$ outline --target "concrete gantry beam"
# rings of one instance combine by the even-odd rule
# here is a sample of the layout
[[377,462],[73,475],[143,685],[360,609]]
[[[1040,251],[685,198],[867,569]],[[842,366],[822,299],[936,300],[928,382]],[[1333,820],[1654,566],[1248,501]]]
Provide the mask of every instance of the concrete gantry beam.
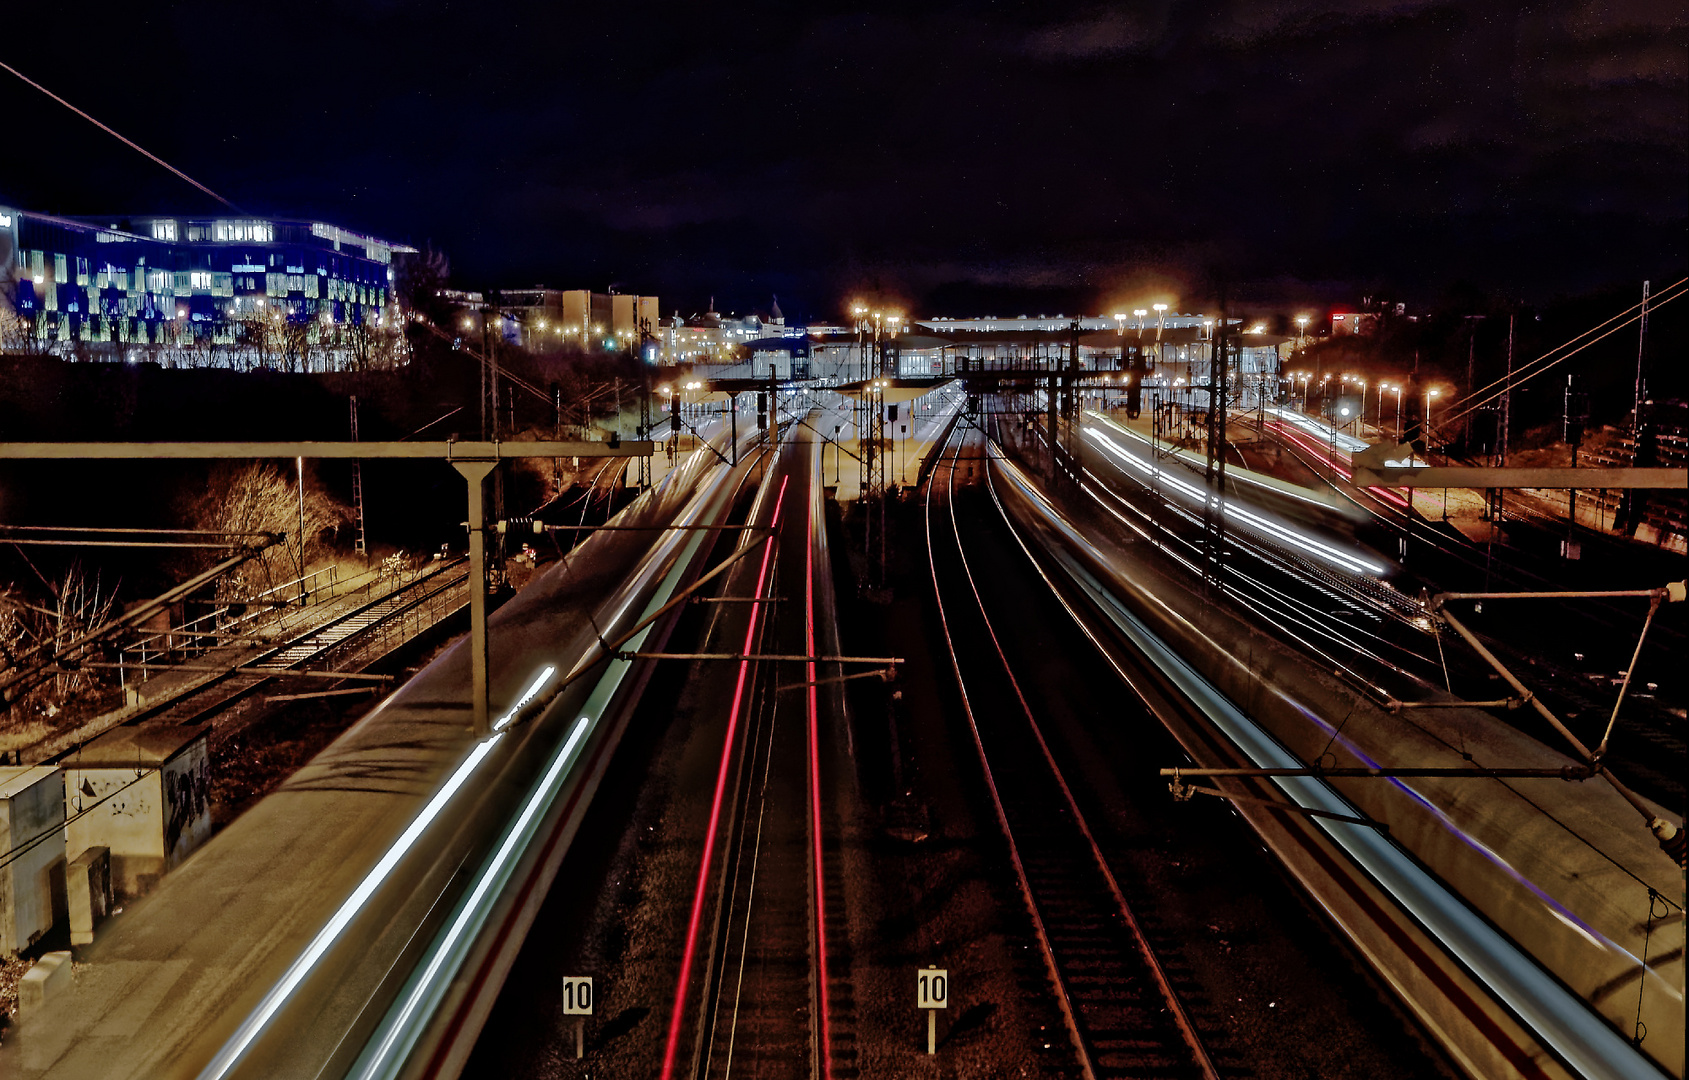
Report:
[[66,442],[0,443],[0,459],[27,460],[111,460],[315,458],[324,459],[432,459],[449,461],[467,481],[467,524],[469,529],[473,731],[478,739],[490,734],[488,634],[487,630],[485,480],[502,460],[516,458],[607,457],[636,457],[653,455],[656,444],[650,441],[599,442],[531,440],[453,441],[300,442],[272,441],[234,442]]
[[1507,489],[1685,489],[1689,484],[1689,470],[1677,468],[1519,467],[1463,467],[1375,468],[1356,464],[1352,480],[1356,487]]
[[349,441],[159,442],[22,442],[0,443],[0,459],[50,460],[57,459],[241,459],[284,458],[372,459],[376,458],[501,460],[509,458],[591,457],[635,457],[653,454],[655,444],[648,441],[607,442],[589,441],[496,441],[358,442]]
[[1689,484],[1689,469],[1652,467],[1495,467],[1403,466],[1400,462],[1413,460],[1414,449],[1407,443],[1376,443],[1353,455],[1352,484],[1359,487],[1506,489],[1524,488],[1589,490],[1602,489],[1685,489]]

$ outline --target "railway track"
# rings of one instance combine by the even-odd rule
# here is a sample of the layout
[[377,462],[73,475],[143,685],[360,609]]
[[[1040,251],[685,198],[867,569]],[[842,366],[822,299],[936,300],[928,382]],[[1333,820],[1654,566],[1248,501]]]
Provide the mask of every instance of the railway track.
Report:
[[[835,1042],[852,1024],[835,1014],[828,982],[828,935],[841,924],[828,910],[829,897],[838,895],[826,869],[817,667],[816,654],[816,575],[827,571],[816,565],[814,447],[804,447],[785,454],[782,473],[771,478],[771,519],[778,527],[762,553],[743,560],[744,573],[732,575],[721,607],[745,611],[720,614],[702,644],[706,652],[724,646],[739,652],[728,730],[722,747],[714,809],[721,817],[717,853],[706,845],[679,984],[663,1077],[833,1078]],[[699,993],[688,988],[690,960],[697,952]],[[795,659],[751,659],[774,654]]]
[[[462,590],[468,575],[467,560],[457,559],[438,570],[330,621],[281,643],[229,673],[129,719],[127,723],[202,725],[250,697],[258,690],[303,669],[354,672],[397,643],[387,631],[397,630],[404,640],[406,630],[419,631],[468,601]],[[220,742],[246,727],[241,721],[218,725],[214,740]],[[331,678],[314,679],[312,689],[327,689],[339,685]]]
[[[1092,1079],[1123,1076],[1216,1078],[1217,1071],[1180,995],[1181,972],[1158,954],[1124,895],[1052,753],[998,639],[967,556],[955,508],[957,469],[965,439],[953,436],[955,449],[927,489],[925,513],[932,583],[949,654],[992,802],[1082,1076]],[[943,482],[948,521],[941,520],[932,492]]]

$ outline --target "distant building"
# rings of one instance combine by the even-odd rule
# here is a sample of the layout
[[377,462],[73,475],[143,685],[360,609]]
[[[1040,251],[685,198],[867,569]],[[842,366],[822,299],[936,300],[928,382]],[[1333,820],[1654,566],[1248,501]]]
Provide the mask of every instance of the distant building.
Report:
[[683,319],[678,312],[662,327],[660,363],[686,363],[733,364],[743,359],[744,345],[768,339],[802,336],[802,331],[790,330],[775,298],[768,319],[754,313],[742,316],[724,315],[716,311],[713,296],[707,311]]
[[356,366],[368,359],[372,332],[397,328],[392,259],[416,249],[319,222],[279,218],[138,216],[93,219],[58,217],[0,206],[0,348],[91,359],[153,360],[180,365],[279,366],[302,370],[330,370]]
[[587,290],[563,290],[537,286],[526,289],[499,290],[488,300],[483,294],[443,290],[441,297],[466,309],[467,327],[479,334],[481,313],[490,307],[496,310],[502,339],[537,350],[571,344],[597,349],[618,349],[659,333],[659,299],[654,296],[594,293]]

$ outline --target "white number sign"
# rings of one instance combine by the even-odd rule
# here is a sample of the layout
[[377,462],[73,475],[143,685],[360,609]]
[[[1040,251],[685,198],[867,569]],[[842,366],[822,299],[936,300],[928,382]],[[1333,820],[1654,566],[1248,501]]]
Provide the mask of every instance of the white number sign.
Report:
[[592,1015],[594,1002],[593,997],[593,981],[592,977],[567,976],[563,977],[563,1015]]
[[927,968],[918,971],[917,984],[917,1006],[922,1009],[944,1009],[948,1007],[948,969]]

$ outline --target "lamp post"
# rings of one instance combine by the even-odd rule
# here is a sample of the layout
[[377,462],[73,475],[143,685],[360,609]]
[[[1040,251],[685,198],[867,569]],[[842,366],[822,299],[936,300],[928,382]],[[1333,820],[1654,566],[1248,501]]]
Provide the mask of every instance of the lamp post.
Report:
[[1402,402],[1403,384],[1398,384],[1391,388],[1394,392],[1397,398],[1396,405],[1396,439],[1399,444],[1402,441],[1404,433],[1402,425]]
[[1427,450],[1429,455],[1431,428],[1431,401],[1440,395],[1440,391],[1436,389],[1428,389],[1425,396],[1425,407],[1422,424],[1422,437],[1427,443]]

